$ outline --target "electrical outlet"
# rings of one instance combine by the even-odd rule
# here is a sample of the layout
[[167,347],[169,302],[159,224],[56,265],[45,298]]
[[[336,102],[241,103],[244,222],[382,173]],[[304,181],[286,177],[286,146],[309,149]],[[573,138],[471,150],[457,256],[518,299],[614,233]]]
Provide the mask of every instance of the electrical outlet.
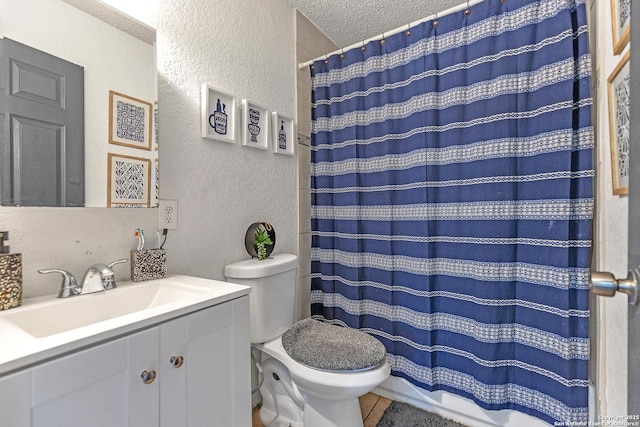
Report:
[[159,200],[159,229],[171,229],[173,230],[177,229],[178,217],[177,200]]

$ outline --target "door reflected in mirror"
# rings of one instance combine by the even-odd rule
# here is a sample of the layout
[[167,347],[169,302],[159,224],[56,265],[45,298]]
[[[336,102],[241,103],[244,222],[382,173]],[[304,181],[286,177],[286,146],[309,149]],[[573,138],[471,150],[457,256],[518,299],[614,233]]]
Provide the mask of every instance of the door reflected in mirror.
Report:
[[[0,45],[3,68],[0,72],[0,102],[9,95],[22,94],[23,105],[16,110],[0,111],[0,203],[6,206],[70,206],[105,207],[111,200],[110,207],[156,207],[158,198],[157,78],[154,30],[97,0],[0,0],[0,9],[9,12],[0,14],[0,38],[9,39],[75,65],[84,71],[83,83],[84,95],[78,99],[65,91],[78,83],[78,77],[66,77],[56,70],[31,66],[22,58],[9,59],[10,53]],[[34,100],[39,97],[52,104],[58,103],[60,112],[80,107],[80,119],[73,119],[74,124],[57,125],[55,120],[40,117],[41,109]],[[33,83],[34,76],[49,75],[51,79],[40,79],[35,90],[21,88],[27,83]],[[122,159],[137,159],[131,162],[122,162],[113,169],[108,159],[115,157]],[[68,144],[67,137],[79,134],[80,144]],[[61,101],[48,101],[58,96]],[[85,189],[76,194],[83,183]],[[115,103],[112,93],[118,93]],[[39,117],[35,123],[30,116]],[[47,72],[33,72],[41,68]]]

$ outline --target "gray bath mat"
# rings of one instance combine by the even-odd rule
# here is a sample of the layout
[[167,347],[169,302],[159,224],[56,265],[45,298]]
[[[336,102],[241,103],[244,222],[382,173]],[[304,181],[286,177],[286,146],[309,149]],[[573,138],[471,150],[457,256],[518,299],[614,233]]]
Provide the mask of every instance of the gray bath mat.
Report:
[[403,402],[393,401],[385,411],[381,419],[376,427],[465,427],[464,425],[451,420],[448,420],[440,416],[417,408]]

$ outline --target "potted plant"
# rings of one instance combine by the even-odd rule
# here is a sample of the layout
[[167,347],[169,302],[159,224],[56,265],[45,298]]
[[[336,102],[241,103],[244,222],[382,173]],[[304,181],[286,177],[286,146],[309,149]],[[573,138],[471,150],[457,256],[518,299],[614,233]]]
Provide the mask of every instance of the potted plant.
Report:
[[265,260],[268,256],[267,249],[266,245],[272,245],[273,243],[267,231],[264,226],[259,226],[256,230],[254,234],[253,242],[257,250],[257,254],[258,260]]

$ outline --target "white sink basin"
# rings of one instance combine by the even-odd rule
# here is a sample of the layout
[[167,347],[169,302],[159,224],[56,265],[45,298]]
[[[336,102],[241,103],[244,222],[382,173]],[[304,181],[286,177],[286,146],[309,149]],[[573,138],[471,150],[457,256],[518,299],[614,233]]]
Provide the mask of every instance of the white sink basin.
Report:
[[22,306],[8,310],[0,311],[0,375],[5,374],[95,343],[154,326],[168,320],[247,295],[251,292],[248,286],[208,279],[177,275],[161,279],[135,283],[131,282],[119,283],[116,289],[65,298],[50,296],[25,300]]
[[22,310],[8,311],[3,317],[7,320],[34,337],[40,338],[64,332],[165,304],[174,303],[182,299],[186,299],[209,292],[210,288],[185,284],[175,280],[165,279],[126,285],[111,290],[49,301],[24,307]]

